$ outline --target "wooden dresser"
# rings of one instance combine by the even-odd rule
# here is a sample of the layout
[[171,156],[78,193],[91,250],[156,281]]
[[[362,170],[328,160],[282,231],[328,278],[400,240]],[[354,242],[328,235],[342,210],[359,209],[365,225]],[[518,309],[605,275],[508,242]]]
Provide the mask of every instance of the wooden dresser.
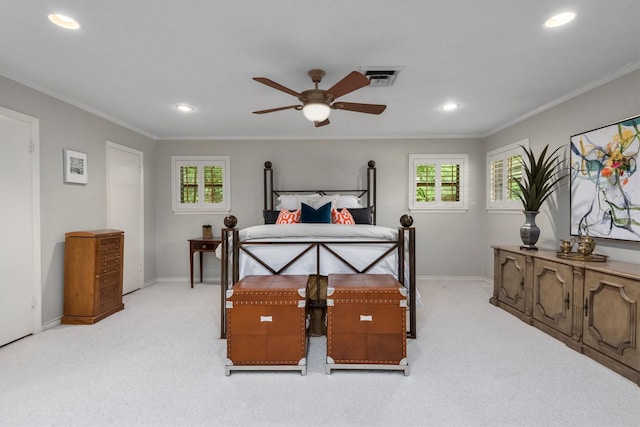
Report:
[[542,250],[534,251],[522,250],[516,247],[494,247],[494,291],[490,302],[516,316],[525,322],[564,342],[567,346],[588,356],[640,385],[640,265],[613,261],[601,262],[587,262],[557,257],[556,252]]
[[65,233],[64,277],[64,314],[61,320],[62,324],[92,324],[124,308],[122,298],[124,232],[119,230],[104,229],[102,230],[78,231]]

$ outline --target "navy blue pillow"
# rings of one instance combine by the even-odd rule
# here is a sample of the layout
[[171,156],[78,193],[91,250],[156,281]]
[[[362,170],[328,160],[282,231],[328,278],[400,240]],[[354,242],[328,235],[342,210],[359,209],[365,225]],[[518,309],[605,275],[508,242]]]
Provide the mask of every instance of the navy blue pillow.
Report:
[[301,223],[331,223],[331,202],[329,202],[317,209],[315,209],[305,203],[301,203]]

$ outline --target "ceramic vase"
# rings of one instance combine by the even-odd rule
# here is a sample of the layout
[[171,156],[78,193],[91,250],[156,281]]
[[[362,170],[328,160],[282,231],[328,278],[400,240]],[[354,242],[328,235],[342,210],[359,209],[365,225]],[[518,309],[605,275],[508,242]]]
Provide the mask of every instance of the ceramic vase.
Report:
[[523,243],[520,249],[531,249],[535,250],[538,248],[534,245],[538,240],[540,234],[540,230],[535,222],[535,218],[539,211],[522,211],[525,215],[525,222],[520,228],[520,236]]

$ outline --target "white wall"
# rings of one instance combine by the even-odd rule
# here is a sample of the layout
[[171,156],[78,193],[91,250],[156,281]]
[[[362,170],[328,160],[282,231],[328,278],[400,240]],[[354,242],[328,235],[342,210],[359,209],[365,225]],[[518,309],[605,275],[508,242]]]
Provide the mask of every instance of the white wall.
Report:
[[[145,210],[145,282],[156,278],[155,253],[155,192],[154,188],[155,164],[155,142],[151,139],[61,101],[0,76],[0,106],[38,118],[40,123],[41,207],[42,315],[43,325],[57,319],[63,314],[63,276],[64,234],[70,231],[88,229],[106,228],[106,144],[107,140],[142,151],[144,156]],[[63,184],[63,148],[69,148],[88,153],[88,185]]]
[[[436,139],[428,140],[233,141],[158,141],[157,193],[158,255],[158,277],[186,277],[188,273],[188,238],[201,235],[201,226],[210,222],[219,236],[225,215],[174,215],[171,210],[171,182],[170,159],[172,155],[227,155],[231,157],[232,212],[239,220],[238,227],[244,227],[262,223],[263,193],[263,164],[269,159],[274,165],[275,188],[280,189],[366,188],[366,167],[368,160],[374,160],[377,166],[378,192],[377,224],[397,228],[400,216],[408,211],[408,154],[413,153],[421,154],[428,153],[469,153],[471,194],[468,212],[460,214],[412,214],[417,232],[418,276],[481,276],[483,270],[481,253],[485,241],[481,224],[484,206],[484,147],[480,140],[468,139]],[[205,276],[215,279],[219,274],[211,255],[205,262]]]
[[[486,138],[485,145],[488,151],[529,137],[530,146],[538,153],[546,143],[553,147],[568,146],[571,136],[633,116],[640,114],[640,70],[636,70],[617,79],[600,86]],[[551,249],[559,247],[559,239],[569,237],[570,230],[569,191],[569,180],[566,180],[562,188],[551,201],[544,206],[537,218],[536,222],[541,229],[541,235],[537,246]],[[490,245],[520,245],[519,228],[524,222],[524,216],[520,214],[487,214],[484,220],[487,230],[487,237],[483,249],[486,277],[493,277],[493,253],[488,249]],[[616,260],[635,263],[639,262],[640,243],[602,239],[597,239],[597,253],[605,254]]]

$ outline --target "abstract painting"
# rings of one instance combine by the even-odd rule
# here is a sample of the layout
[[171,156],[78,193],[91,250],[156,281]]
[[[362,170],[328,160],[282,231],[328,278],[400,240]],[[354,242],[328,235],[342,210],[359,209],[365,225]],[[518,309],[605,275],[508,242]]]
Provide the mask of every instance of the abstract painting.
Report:
[[571,217],[571,234],[625,240],[640,241],[640,175],[637,170],[640,147],[640,115],[610,125],[572,136],[570,141],[571,147],[570,163],[571,169],[570,213]]

